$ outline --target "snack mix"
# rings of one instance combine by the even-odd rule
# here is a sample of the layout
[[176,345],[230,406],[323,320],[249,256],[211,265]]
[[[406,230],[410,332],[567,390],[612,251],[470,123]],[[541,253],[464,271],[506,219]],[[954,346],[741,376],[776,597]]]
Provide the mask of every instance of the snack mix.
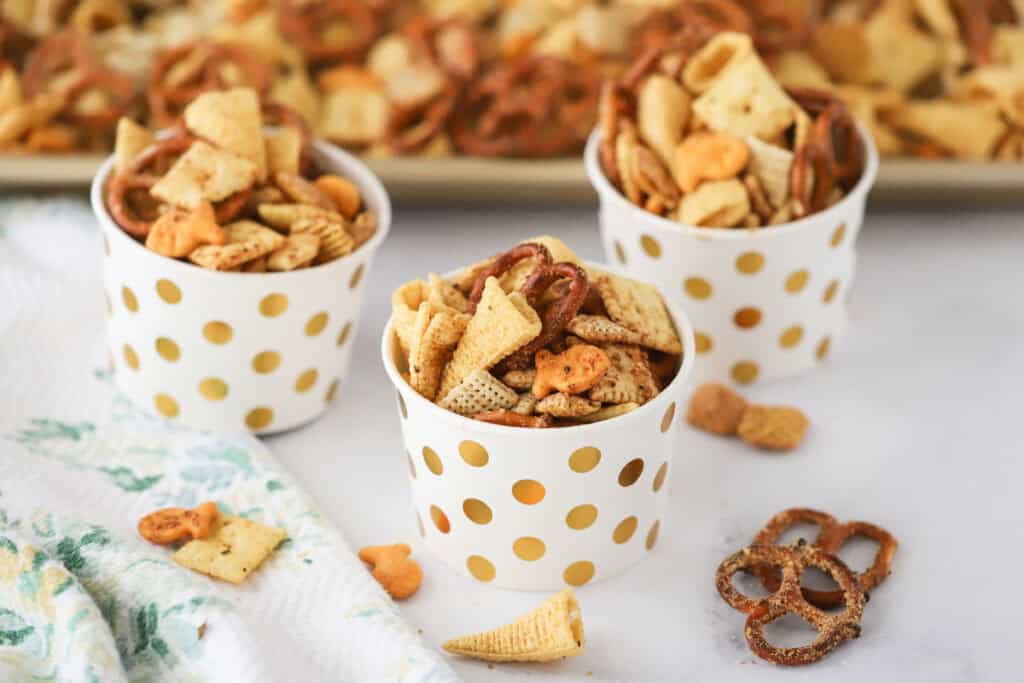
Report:
[[628,413],[654,398],[676,376],[683,347],[660,294],[654,287],[583,265],[572,250],[556,238],[547,236],[525,241],[509,251],[465,268],[448,280],[431,273],[428,280],[415,280],[399,287],[392,296],[397,365],[413,389],[446,410],[494,424],[533,428],[564,426],[596,422]]
[[170,135],[158,138],[129,119],[119,120],[114,167],[105,189],[106,206],[114,220],[128,234],[158,254],[214,270],[254,273],[287,271],[314,266],[347,256],[371,239],[378,227],[376,215],[364,206],[358,189],[351,181],[336,175],[316,173],[308,135],[301,126],[264,131],[264,117],[256,92],[247,88],[203,93],[186,106]]
[[[805,665],[819,661],[844,642],[860,636],[863,611],[870,592],[888,577],[897,546],[896,538],[880,527],[866,522],[840,523],[829,514],[812,509],[794,508],[777,513],[755,537],[753,544],[731,555],[722,562],[716,573],[716,586],[723,599],[733,608],[748,615],[745,627],[746,640],[753,653],[770,662],[783,665]],[[766,626],[790,613],[796,614],[819,631],[818,637],[809,645],[788,648],[771,645],[764,634]],[[861,574],[854,574],[838,556],[838,552],[847,541],[856,535],[876,542],[878,546],[872,566]],[[757,576],[770,593],[767,597],[753,598],[743,594],[733,583],[733,578],[740,570]],[[820,531],[813,544],[801,539],[792,545],[777,545],[776,541],[790,528],[800,523],[816,525]],[[825,573],[838,585],[837,589],[821,590],[802,586],[802,574],[810,566]],[[841,606],[843,611],[823,611]]]
[[[1018,0],[875,0],[391,0],[75,0],[67,2],[4,1],[0,6],[0,151],[34,154],[108,150],[119,117],[134,116],[154,128],[171,126],[185,104],[206,91],[249,85],[282,116],[300,117],[318,136],[371,155],[552,157],[577,155],[597,116],[597,89],[603,79],[621,77],[632,61],[668,42],[681,31],[707,38],[726,31],[749,35],[768,67],[786,88],[813,88],[840,96],[871,131],[884,155],[1021,161],[1024,152],[1024,12]],[[686,95],[699,96],[708,83],[700,72],[684,83]],[[664,85],[653,85],[647,97],[663,95]]]
[[373,577],[395,600],[403,600],[412,596],[420,587],[423,577],[423,572],[418,562],[410,558],[412,550],[408,544],[397,544],[386,546],[370,546],[362,548],[359,552],[359,559],[370,566]]

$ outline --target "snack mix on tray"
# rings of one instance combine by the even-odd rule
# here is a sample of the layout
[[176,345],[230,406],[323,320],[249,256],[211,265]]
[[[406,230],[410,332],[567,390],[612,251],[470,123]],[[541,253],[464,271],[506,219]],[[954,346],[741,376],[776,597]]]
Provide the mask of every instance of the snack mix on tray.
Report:
[[[822,659],[844,642],[860,637],[863,611],[871,592],[888,577],[898,543],[889,532],[873,524],[858,521],[841,523],[825,512],[803,508],[793,508],[778,513],[755,535],[753,544],[729,556],[718,567],[715,580],[720,595],[731,607],[748,615],[745,627],[745,636],[751,651],[759,657],[776,664],[793,666],[811,664]],[[818,637],[808,645],[790,648],[773,645],[766,639],[765,626],[791,613],[798,615],[819,631]],[[853,573],[837,555],[845,543],[856,536],[875,541],[878,545],[872,567],[859,574]],[[733,577],[740,571],[755,575],[770,593],[765,597],[748,597],[733,584]],[[777,541],[787,530],[800,523],[815,525],[820,530],[812,544],[800,538],[794,545],[777,545]],[[824,572],[838,585],[837,589],[816,589],[801,585],[802,574],[810,566]],[[842,605],[843,611],[833,611]]]
[[554,237],[546,236],[525,241],[509,251],[465,268],[447,281],[436,275],[402,285],[391,295],[398,367],[414,390],[445,409],[482,421],[509,426],[541,428],[591,423],[622,415],[653,399],[676,376],[683,347],[660,294],[654,287],[583,265],[570,248]]
[[184,259],[206,269],[255,273],[287,271],[323,264],[348,255],[368,241],[377,232],[377,215],[364,207],[357,186],[343,177],[315,172],[307,133],[300,127],[283,126],[274,131],[263,131],[264,118],[256,91],[246,88],[203,93],[184,108],[179,121],[166,137],[156,138],[129,118],[119,120],[114,167],[105,189],[106,206],[120,227],[151,250],[169,258]]
[[[171,126],[183,107],[200,92],[247,85],[283,116],[299,116],[319,137],[373,155],[553,157],[577,154],[597,116],[597,87],[603,79],[620,77],[632,61],[682,32],[707,38],[725,31],[747,34],[779,81],[787,88],[813,88],[840,96],[873,134],[884,155],[1019,160],[1024,156],[1024,11],[1019,0],[774,0],[145,0],[74,0],[67,2],[4,1],[0,6],[0,150],[17,153],[67,153],[110,149],[118,118],[134,116],[154,128]],[[699,72],[684,84],[689,95],[700,95],[706,83]],[[647,97],[664,95],[656,85]]]

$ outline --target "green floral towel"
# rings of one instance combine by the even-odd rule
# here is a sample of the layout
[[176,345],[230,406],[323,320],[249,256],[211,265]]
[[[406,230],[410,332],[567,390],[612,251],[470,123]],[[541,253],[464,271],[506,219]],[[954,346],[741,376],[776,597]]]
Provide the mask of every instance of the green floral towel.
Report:
[[[248,435],[222,436],[192,432],[145,416],[115,391],[103,367],[102,298],[95,266],[81,255],[98,253],[97,234],[81,200],[0,203],[0,429],[0,681],[59,681],[63,682],[178,681],[447,681],[456,679],[439,654],[425,645],[349,549],[346,542],[261,443]],[[241,586],[222,583],[183,569],[170,560],[170,551],[141,541],[134,527],[139,517],[166,505],[188,507],[212,498],[225,511],[286,529],[289,537],[269,560]],[[51,249],[40,249],[42,233]]]

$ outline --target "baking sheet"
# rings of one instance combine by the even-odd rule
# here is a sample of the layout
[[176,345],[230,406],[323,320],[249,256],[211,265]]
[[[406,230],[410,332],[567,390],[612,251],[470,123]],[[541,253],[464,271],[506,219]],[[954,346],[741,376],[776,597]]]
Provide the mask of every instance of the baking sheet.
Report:
[[[380,176],[394,199],[401,201],[460,202],[579,202],[592,200],[595,196],[586,179],[581,159],[537,160],[495,160],[458,157],[445,159],[427,158],[372,159],[367,162]],[[905,160],[884,160],[872,198],[885,201],[928,201],[944,203],[983,202],[1024,202],[1024,164]],[[21,189],[67,187],[85,187],[90,181],[103,156],[0,156],[0,187],[5,192]]]

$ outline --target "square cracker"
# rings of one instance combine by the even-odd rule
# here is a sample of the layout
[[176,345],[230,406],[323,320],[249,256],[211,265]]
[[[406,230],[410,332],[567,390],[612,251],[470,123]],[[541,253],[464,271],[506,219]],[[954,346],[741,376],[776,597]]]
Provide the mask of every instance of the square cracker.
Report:
[[285,238],[272,230],[252,221],[244,220],[230,224],[224,228],[226,243],[222,246],[209,245],[196,248],[189,256],[189,260],[204,268],[216,270],[229,270],[281,248],[285,243]]
[[538,401],[534,407],[535,412],[562,418],[580,418],[598,412],[601,408],[601,402],[589,400],[585,397],[556,392]]
[[640,334],[603,316],[594,315],[578,314],[567,325],[566,330],[587,342],[596,343],[614,343],[641,344],[643,340]]
[[315,219],[338,223],[343,226],[346,224],[344,217],[338,212],[315,206],[292,203],[260,203],[257,208],[260,218],[273,228],[286,232],[290,231],[295,223],[303,219],[311,220]]
[[152,196],[175,206],[194,209],[203,201],[217,202],[253,185],[257,177],[258,167],[251,161],[215,147],[203,141],[196,141],[171,167],[168,171],[149,191]]
[[438,396],[442,399],[472,371],[478,369],[488,370],[506,357],[537,337],[541,332],[542,324],[538,315],[521,294],[506,295],[496,278],[488,278],[478,307],[444,371]]
[[206,538],[192,540],[180,548],[172,557],[180,565],[206,575],[239,585],[264,562],[287,537],[287,533],[282,529],[266,526],[251,520],[232,516],[221,516],[214,524]]
[[767,142],[776,139],[795,121],[795,113],[799,108],[776,81],[762,61],[754,54],[750,54],[727,69],[693,104],[694,113],[713,130],[742,138],[753,135]]
[[655,287],[602,271],[591,271],[592,283],[597,289],[611,319],[623,326],[639,334],[643,345],[667,353],[678,354],[682,352],[682,345],[660,294]]
[[589,392],[589,398],[595,401],[615,404],[634,403],[642,405],[659,393],[659,389],[650,366],[646,352],[639,347],[614,344],[608,344],[604,349],[610,361],[610,366],[603,377]]
[[225,150],[250,161],[255,165],[258,179],[262,181],[267,178],[267,163],[260,103],[256,92],[249,88],[235,88],[230,90],[209,92],[202,94],[189,104],[184,111],[184,120],[187,128],[202,138]]
[[418,308],[409,343],[409,364],[410,372],[409,383],[412,388],[429,400],[435,400],[441,381],[442,372],[450,354],[465,332],[470,319],[467,314],[451,313],[433,305],[429,300],[422,303]]

